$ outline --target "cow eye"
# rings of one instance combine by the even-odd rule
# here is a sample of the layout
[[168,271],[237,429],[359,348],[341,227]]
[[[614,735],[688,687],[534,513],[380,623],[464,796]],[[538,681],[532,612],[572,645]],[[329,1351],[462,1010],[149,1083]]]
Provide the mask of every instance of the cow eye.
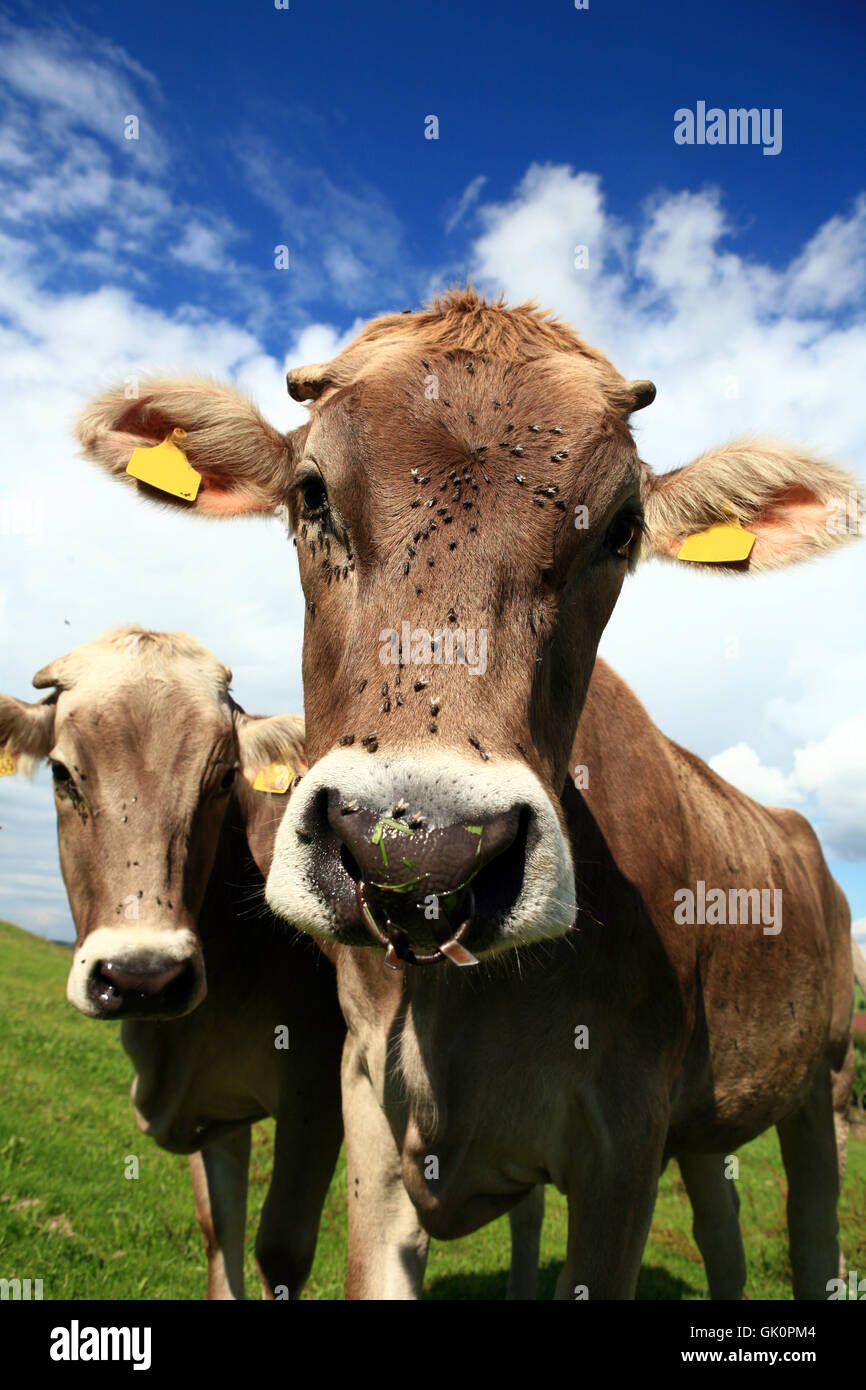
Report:
[[218,789],[220,793],[225,794],[231,790],[235,782],[237,769],[233,766],[224,774],[219,783]]
[[71,774],[69,770],[63,763],[56,760],[52,760],[50,765],[53,779],[55,784],[62,784],[71,781]]
[[609,550],[620,557],[628,558],[636,536],[642,528],[642,519],[638,514],[631,512],[622,512],[612,523],[608,530],[606,538],[606,544]]
[[312,518],[318,517],[324,513],[328,504],[325,486],[320,474],[316,472],[309,472],[298,479],[295,486],[300,495],[305,516]]

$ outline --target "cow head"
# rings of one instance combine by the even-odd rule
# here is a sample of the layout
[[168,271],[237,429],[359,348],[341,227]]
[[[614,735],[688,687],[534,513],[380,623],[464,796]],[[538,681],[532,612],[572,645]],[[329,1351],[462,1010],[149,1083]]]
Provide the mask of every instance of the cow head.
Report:
[[184,428],[189,461],[202,473],[201,493],[190,509],[221,516],[285,506],[295,529],[306,605],[304,676],[310,773],[303,781],[280,830],[267,890],[271,907],[309,932],[359,946],[378,939],[409,960],[437,955],[444,942],[455,959],[566,932],[575,920],[574,877],[558,798],[600,639],[628,571],[649,554],[676,560],[684,540],[719,523],[745,528],[755,537],[749,556],[716,565],[733,573],[787,564],[837,545],[845,533],[827,524],[833,504],[853,486],[846,474],[806,452],[769,441],[738,441],[660,477],[638,457],[628,417],[654,399],[652,383],[624,380],[603,355],[530,305],[510,310],[466,292],[448,295],[425,312],[376,319],[334,361],[289,372],[289,392],[312,403],[309,423],[281,438],[240,396],[207,383],[154,381],[133,405],[116,392],[93,402],[79,424],[85,452],[122,478],[132,448]]
[[0,745],[26,769],[47,758],[53,775],[61,866],[78,935],[66,995],[83,1014],[100,1018],[172,1018],[191,1012],[205,997],[206,983],[198,917],[230,804],[240,807],[252,853],[267,874],[270,847],[260,825],[267,801],[244,782],[272,763],[284,764],[289,779],[306,769],[300,716],[252,717],[241,711],[228,693],[231,671],[184,633],[154,633],[134,627],[117,629],[51,663],[35,675],[33,684],[52,693],[34,705],[0,694]]

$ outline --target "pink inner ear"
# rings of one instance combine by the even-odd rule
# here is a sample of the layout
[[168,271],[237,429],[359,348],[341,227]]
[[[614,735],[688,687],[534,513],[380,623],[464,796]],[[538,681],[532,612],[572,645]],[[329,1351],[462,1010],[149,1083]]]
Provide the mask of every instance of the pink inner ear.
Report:
[[794,501],[787,496],[780,502],[775,502],[765,515],[757,518],[752,527],[757,533],[767,529],[778,529],[798,533],[810,533],[824,526],[834,509],[826,504],[817,502],[810,494],[807,501]]
[[828,542],[831,537],[827,525],[834,507],[817,500],[814,493],[804,488],[793,488],[775,496],[768,504],[765,512],[747,525],[756,533],[756,541],[751,560],[765,564],[791,559],[799,555],[813,552],[822,532],[826,532]]
[[820,502],[808,488],[788,488],[772,497],[764,512],[753,521],[751,529],[759,535],[766,531],[784,531],[794,535],[805,535],[827,526],[827,519],[835,508],[826,502]]

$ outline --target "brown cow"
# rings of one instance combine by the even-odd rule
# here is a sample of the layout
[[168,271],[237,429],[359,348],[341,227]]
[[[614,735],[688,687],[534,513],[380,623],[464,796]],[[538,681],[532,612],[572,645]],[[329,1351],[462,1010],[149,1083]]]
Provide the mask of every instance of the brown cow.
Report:
[[33,683],[54,692],[37,705],[0,695],[0,746],[25,759],[51,758],[62,868],[78,936],[66,994],[89,1017],[120,1020],[122,1043],[137,1071],[131,1092],[139,1126],[163,1148],[190,1156],[197,1217],[206,1242],[209,1298],[243,1298],[246,1205],[252,1122],[276,1116],[274,1169],[257,1235],[256,1253],[264,1297],[298,1297],[313,1263],[320,1213],[341,1144],[339,1069],[344,1027],[337,1003],[333,967],[305,938],[274,917],[263,902],[264,883],[287,794],[255,792],[246,780],[273,762],[292,767],[284,785],[306,769],[301,717],[254,718],[245,714],[227,692],[232,673],[191,637],[130,627],[111,631],[39,671]]
[[676,1154],[695,1210],[695,1229],[714,1297],[739,1297],[745,1276],[733,1185],[723,1176],[726,1153],[777,1124],[789,1182],[789,1230],[796,1297],[824,1298],[838,1267],[836,1203],[851,1066],[852,974],[848,909],[807,823],[794,813],[759,807],[666,738],[595,652],[626,575],[642,555],[676,559],[686,541],[722,526],[716,566],[735,574],[807,559],[847,539],[830,517],[853,480],[808,452],[771,441],[738,441],[660,476],[638,458],[627,417],[654,399],[652,383],[625,381],[603,355],[530,305],[511,310],[463,292],[436,301],[428,312],[377,319],[332,362],[289,373],[291,394],[313,402],[310,423],[282,437],[238,394],[209,382],[155,380],[131,403],[120,388],[94,401],[78,425],[86,454],[154,497],[124,472],[132,450],[185,429],[185,452],[202,479],[195,510],[219,517],[289,505],[296,532],[307,611],[304,664],[309,771],[278,834],[267,897],[274,909],[324,941],[385,948],[392,976],[369,950],[343,953],[337,973],[349,1034],[342,1069],[350,1196],[349,1293],[367,1297],[418,1293],[427,1232],[447,1239],[475,1229],[550,1180],[569,1195],[568,1251],[558,1296],[632,1297],[663,1163]]

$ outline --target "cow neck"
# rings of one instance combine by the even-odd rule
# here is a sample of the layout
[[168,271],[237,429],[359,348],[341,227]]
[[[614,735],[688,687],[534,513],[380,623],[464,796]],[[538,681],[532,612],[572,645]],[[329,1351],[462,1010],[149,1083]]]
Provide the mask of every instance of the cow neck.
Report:
[[216,939],[222,939],[225,933],[221,929],[235,921],[240,912],[249,919],[249,928],[253,929],[260,915],[256,910],[256,894],[264,895],[264,880],[252,857],[246,833],[246,825],[237,795],[233,792],[223,820],[213,864],[199,915],[198,928],[203,944],[212,948]]

